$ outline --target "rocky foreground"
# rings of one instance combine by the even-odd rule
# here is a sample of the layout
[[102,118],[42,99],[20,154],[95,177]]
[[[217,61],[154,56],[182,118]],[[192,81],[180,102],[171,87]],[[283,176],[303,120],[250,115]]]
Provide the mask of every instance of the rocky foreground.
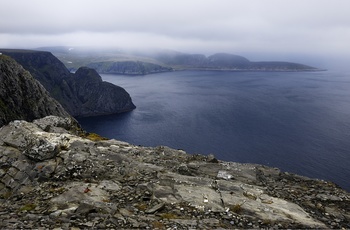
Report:
[[81,132],[72,119],[49,116],[31,123],[24,121],[14,121],[0,129],[0,228],[56,228],[71,229],[101,228],[128,229],[132,228],[153,229],[186,229],[191,228],[208,229],[258,228],[350,228],[350,194],[331,183],[282,172],[277,169],[259,165],[217,161],[213,156],[191,155],[179,150],[163,147],[149,148],[137,146],[115,140],[103,140],[98,136]]

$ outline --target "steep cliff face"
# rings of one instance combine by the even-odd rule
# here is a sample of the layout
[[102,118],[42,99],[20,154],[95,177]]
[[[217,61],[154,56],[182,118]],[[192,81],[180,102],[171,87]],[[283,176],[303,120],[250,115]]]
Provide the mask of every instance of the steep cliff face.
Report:
[[50,115],[55,115],[63,117],[68,117],[70,116],[56,100],[54,100],[40,83],[32,77],[30,73],[10,57],[4,55],[0,55],[0,126],[4,125],[13,120],[18,119],[22,119],[30,121],[32,120]]
[[124,112],[129,111],[135,108],[129,95],[122,87],[116,86],[112,84],[107,82],[103,82],[101,78],[97,72],[93,69],[82,67],[77,70],[75,74],[70,78],[65,79],[71,90],[77,98],[81,103],[78,108],[74,111],[75,116],[91,116],[115,113],[116,112]]
[[52,95],[55,84],[59,84],[64,77],[69,77],[70,73],[65,67],[63,63],[57,60],[57,58],[53,56],[50,52],[46,52],[26,50],[1,50],[2,53],[12,57],[14,59],[33,75]]
[[[122,88],[102,81],[95,71],[84,69],[84,71],[77,71],[78,75],[70,73],[66,67],[54,56],[50,52],[19,50],[0,50],[2,53],[12,57],[33,75],[36,79],[40,81],[50,94],[54,98],[73,116],[92,116],[117,113],[133,110],[135,106],[132,102],[130,95]],[[91,78],[90,75],[95,75],[95,78]]]

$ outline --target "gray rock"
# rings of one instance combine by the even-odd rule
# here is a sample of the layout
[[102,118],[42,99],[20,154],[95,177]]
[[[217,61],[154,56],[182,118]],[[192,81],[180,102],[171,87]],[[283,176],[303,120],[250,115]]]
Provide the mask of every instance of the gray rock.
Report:
[[144,212],[147,214],[152,214],[162,209],[163,207],[164,209],[164,203],[160,203],[154,206],[149,209],[148,209]]
[[80,203],[80,204],[75,211],[76,214],[83,215],[87,215],[88,213],[95,212],[97,211],[95,206],[90,204],[84,203]]
[[[34,122],[16,121],[0,129],[0,212],[5,219],[0,226],[5,229],[12,227],[15,222],[17,227],[28,226],[35,228],[56,228],[58,223],[66,223],[68,227],[89,228],[179,228],[276,228],[347,228],[350,221],[350,195],[333,184],[281,172],[277,169],[251,164],[242,164],[231,162],[209,162],[205,156],[187,154],[182,151],[164,147],[151,148],[136,146],[115,140],[99,141],[95,142],[75,135],[70,129],[68,120],[52,117],[48,117]],[[50,151],[38,151],[31,155],[26,151],[33,148],[33,142],[36,148],[41,149],[49,144],[57,146],[57,152],[51,155]],[[36,221],[29,214],[40,214],[41,218]],[[54,129],[59,126],[62,130]]]
[[44,131],[48,132],[61,133],[69,133],[67,132],[73,129],[78,129],[79,127],[78,123],[73,119],[68,117],[67,117],[47,116],[45,118],[39,119],[34,120],[33,123],[37,125],[38,127]]
[[59,148],[56,143],[48,142],[47,140],[43,139],[37,139],[30,145],[28,149],[24,150],[23,154],[27,156],[30,159],[36,161],[41,161],[53,158],[54,157],[58,154],[59,150]]
[[53,115],[65,117],[69,117],[69,115],[57,101],[52,98],[47,91],[38,81],[33,78],[33,76],[14,60],[5,55],[1,55],[0,58],[0,127],[16,119],[24,119],[30,121],[34,119],[41,118],[49,115]]

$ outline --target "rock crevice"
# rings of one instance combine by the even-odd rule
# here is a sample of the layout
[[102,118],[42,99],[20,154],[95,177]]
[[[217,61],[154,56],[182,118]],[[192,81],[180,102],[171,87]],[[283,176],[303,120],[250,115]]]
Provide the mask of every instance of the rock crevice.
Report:
[[[282,172],[277,169],[259,165],[218,161],[213,156],[191,155],[181,151],[161,146],[155,148],[136,146],[116,140],[93,140],[75,135],[69,119],[51,116],[31,122],[15,121],[0,129],[0,198],[1,228],[13,227],[18,228],[28,227],[33,228],[75,227],[82,228],[178,228],[182,229],[193,228],[207,229],[218,228],[230,229],[237,228],[349,228],[349,217],[350,198],[348,193],[330,182],[320,181]],[[34,146],[32,140],[37,140]]]

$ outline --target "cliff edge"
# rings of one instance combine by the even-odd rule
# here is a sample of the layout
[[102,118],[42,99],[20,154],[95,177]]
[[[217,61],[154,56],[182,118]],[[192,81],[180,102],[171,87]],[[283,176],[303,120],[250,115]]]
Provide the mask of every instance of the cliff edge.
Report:
[[54,115],[64,117],[68,117],[70,116],[57,101],[50,97],[49,93],[46,90],[38,81],[33,78],[29,72],[11,58],[4,55],[0,55],[0,127],[8,123],[13,120],[21,119],[30,121],[50,115]]
[[[53,98],[59,102],[69,114],[76,117],[93,116],[120,113],[133,110],[135,107],[129,94],[121,87],[109,83],[103,82],[100,76],[96,76],[97,74],[93,69],[84,68],[81,70],[77,70],[77,75],[69,72],[62,62],[49,52],[39,51],[1,49],[0,52],[13,58],[27,70],[43,85]],[[92,78],[91,74],[97,77]],[[84,85],[85,89],[81,86]]]
[[80,67],[75,73],[72,77],[65,79],[66,83],[74,93],[74,96],[81,102],[78,107],[73,109],[75,116],[92,116],[126,112],[134,109],[135,105],[133,103],[130,96],[125,89],[108,82],[104,82],[98,73],[93,69],[86,67]]
[[260,165],[218,161],[214,156],[191,155],[182,151],[161,146],[154,148],[141,147],[115,140],[103,140],[95,135],[80,137],[69,131],[71,120],[50,116],[31,122],[15,121],[0,129],[0,211],[1,219],[0,228],[94,228],[101,229],[108,228],[125,229],[136,228],[181,229],[196,228],[200,229],[265,228],[350,228],[350,194],[331,183],[282,172],[277,169]]

